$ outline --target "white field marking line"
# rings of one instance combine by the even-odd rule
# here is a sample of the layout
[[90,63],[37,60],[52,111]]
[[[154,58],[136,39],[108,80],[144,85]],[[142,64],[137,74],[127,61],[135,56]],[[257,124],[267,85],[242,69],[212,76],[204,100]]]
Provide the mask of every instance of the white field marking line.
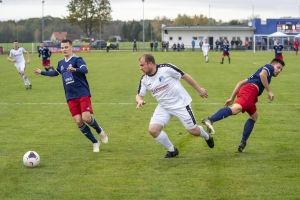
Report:
[[[65,103],[64,103],[58,102],[60,103],[55,103],[39,102],[41,103],[35,102],[0,102],[0,105],[67,105],[66,101]],[[133,105],[137,104],[133,102],[132,103],[124,102],[106,102],[102,103],[96,102],[92,103],[92,105]],[[273,103],[267,102],[269,103],[257,103],[257,105],[264,105],[281,106],[300,106],[300,104],[287,104]],[[224,103],[210,102],[212,103],[193,103],[192,101],[191,105],[224,105]],[[148,104],[153,104],[157,105],[157,103],[155,102],[147,103]]]

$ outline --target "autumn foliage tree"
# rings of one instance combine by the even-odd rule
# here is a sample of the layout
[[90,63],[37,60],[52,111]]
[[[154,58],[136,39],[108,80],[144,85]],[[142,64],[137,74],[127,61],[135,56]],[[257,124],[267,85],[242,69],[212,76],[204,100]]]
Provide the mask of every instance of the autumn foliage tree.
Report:
[[70,14],[64,18],[72,25],[78,25],[89,38],[91,38],[92,33],[95,32],[100,32],[100,28],[99,24],[103,24],[108,23],[111,19],[112,21],[111,12],[112,12],[109,0],[71,0],[67,6],[69,13]]

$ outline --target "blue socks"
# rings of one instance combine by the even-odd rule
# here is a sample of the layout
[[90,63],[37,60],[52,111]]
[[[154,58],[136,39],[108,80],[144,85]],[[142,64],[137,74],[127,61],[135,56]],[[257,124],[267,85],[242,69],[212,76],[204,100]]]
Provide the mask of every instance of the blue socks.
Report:
[[250,118],[246,121],[246,122],[244,126],[244,129],[242,138],[242,142],[245,142],[245,144],[250,135],[253,129],[255,122],[255,121]]
[[216,112],[213,116],[209,117],[209,119],[213,122],[215,122],[228,117],[228,116],[232,115],[232,112],[230,108],[228,107],[224,107],[226,108],[223,108]]
[[84,135],[93,143],[98,143],[98,140],[96,140],[89,127],[84,123],[82,127],[79,127],[79,128]]
[[89,125],[95,129],[98,134],[101,133],[102,129],[101,128],[97,123],[95,119],[92,117],[91,118],[91,123],[88,123]]

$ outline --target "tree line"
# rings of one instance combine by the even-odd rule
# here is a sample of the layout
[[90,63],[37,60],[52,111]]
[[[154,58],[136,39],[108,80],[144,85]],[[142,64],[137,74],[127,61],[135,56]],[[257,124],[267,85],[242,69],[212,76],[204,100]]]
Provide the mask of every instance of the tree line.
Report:
[[[60,18],[49,16],[43,18],[34,18],[24,19],[17,21],[12,20],[4,21],[0,21],[0,42],[5,43],[12,42],[16,39],[22,42],[40,42],[42,39],[49,40],[53,32],[66,32],[69,34],[76,34],[80,37],[94,38],[94,40],[101,39],[107,40],[115,37],[111,36],[120,36],[125,41],[132,41],[135,39],[139,41],[145,40],[146,41],[161,41],[161,24],[177,26],[197,26],[238,25],[247,25],[250,18],[241,20],[236,19],[226,22],[209,18],[203,14],[191,16],[178,14],[178,15],[175,19],[171,19],[164,16],[162,17],[156,17],[150,21],[150,19],[135,21],[137,20],[127,21],[113,21],[111,17],[111,9],[109,0],[71,0],[67,6],[69,13],[66,17]],[[44,19],[44,29],[42,25]]]

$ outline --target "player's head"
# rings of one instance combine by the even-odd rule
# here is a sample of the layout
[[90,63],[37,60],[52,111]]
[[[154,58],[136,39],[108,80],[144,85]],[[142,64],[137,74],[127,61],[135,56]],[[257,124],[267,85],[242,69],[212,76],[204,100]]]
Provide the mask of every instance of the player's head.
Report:
[[40,47],[43,48],[44,47],[44,43],[42,42],[40,42]]
[[276,44],[279,44],[280,43],[278,38],[277,40],[276,38]]
[[153,56],[154,55],[148,54],[144,54],[139,58],[139,62],[140,70],[141,70],[145,73],[143,74],[151,75],[155,73],[156,69],[155,60]]
[[273,76],[276,77],[282,70],[285,65],[284,61],[280,59],[276,58],[275,58],[271,61],[270,65],[271,64],[274,68]]
[[18,40],[15,40],[13,44],[13,46],[16,50],[18,47]]
[[207,43],[207,39],[205,39],[205,43]]
[[65,39],[61,41],[61,48],[62,52],[65,56],[66,57],[70,57],[72,54],[72,41],[69,39]]

